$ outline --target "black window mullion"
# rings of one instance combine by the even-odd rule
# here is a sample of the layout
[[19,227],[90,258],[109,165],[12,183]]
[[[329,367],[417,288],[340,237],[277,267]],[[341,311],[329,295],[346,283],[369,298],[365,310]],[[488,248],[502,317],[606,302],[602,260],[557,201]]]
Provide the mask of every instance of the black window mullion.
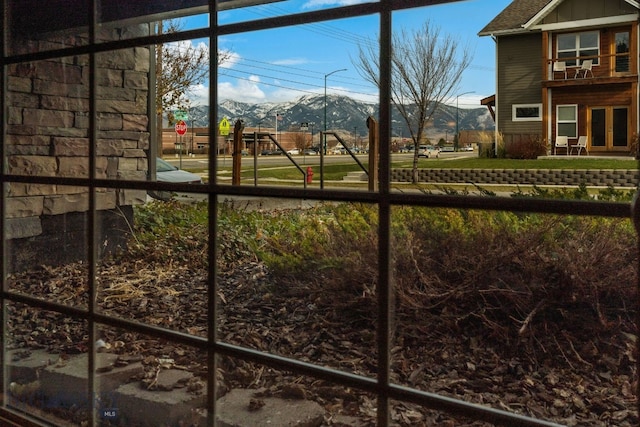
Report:
[[[218,244],[217,246],[218,209],[216,193],[209,193],[208,202],[208,269],[207,288],[208,322],[207,357],[208,361],[207,382],[207,427],[216,427],[216,407],[218,355],[216,349],[218,322],[217,297],[218,291],[217,266]],[[209,37],[210,55],[209,78],[209,104],[210,108],[209,121],[209,141],[217,141],[217,128],[216,121],[218,100],[217,96],[218,70],[217,56],[218,48],[218,13],[216,0],[209,0]],[[217,183],[217,150],[210,149],[208,155],[208,171],[210,188]]]
[[392,11],[391,2],[382,0],[382,9],[380,15],[380,38],[379,53],[380,74],[379,97],[380,111],[378,135],[379,145],[378,153],[379,157],[379,197],[378,264],[379,287],[378,292],[378,322],[377,326],[378,376],[377,417],[379,426],[388,426],[390,422],[390,396],[389,398],[391,363],[391,334],[393,294],[390,265],[390,239],[391,207],[389,195],[390,191],[390,148],[389,143],[391,139],[391,99],[390,90],[392,75],[391,71],[392,39]]
[[[96,106],[97,84],[96,76],[97,72],[97,53],[90,50],[89,57],[89,125],[88,131],[89,149],[89,157],[88,161],[89,169],[88,185],[89,197],[87,233],[88,267],[88,317],[86,325],[88,329],[88,342],[87,385],[88,393],[90,425],[96,425],[96,383],[95,379],[96,365],[95,357],[96,351],[95,345],[96,339],[95,305],[96,297],[96,264],[97,260],[96,243],[96,190],[95,186],[96,172],[97,112]],[[89,46],[94,47],[97,42],[96,37],[97,31],[98,13],[97,9],[99,0],[93,0],[88,3],[90,17],[89,22]]]

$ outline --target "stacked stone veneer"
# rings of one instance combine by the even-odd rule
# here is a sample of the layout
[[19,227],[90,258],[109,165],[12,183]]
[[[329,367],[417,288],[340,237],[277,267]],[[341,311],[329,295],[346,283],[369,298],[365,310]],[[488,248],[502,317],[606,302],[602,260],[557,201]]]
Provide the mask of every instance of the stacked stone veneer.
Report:
[[[90,73],[94,73],[97,84],[95,160],[95,177],[99,179],[127,180],[146,180],[148,166],[147,153],[150,142],[148,114],[150,52],[148,48],[138,47],[97,54],[97,69],[91,69],[89,55],[68,57],[22,63],[8,67],[6,133],[4,141],[7,173],[22,176],[77,178],[90,178],[89,157],[90,153],[89,112]],[[86,259],[86,231],[89,190],[87,186],[57,185],[45,183],[11,183],[7,186],[6,215],[6,237],[10,239],[9,248],[10,268],[21,270],[29,267],[32,262],[39,264],[56,264],[77,259]],[[146,195],[143,190],[97,189],[96,198],[98,241],[103,251],[123,244],[122,231],[128,230],[133,205],[144,202]],[[40,40],[25,40],[22,49],[36,50],[82,44],[84,39],[67,35],[44,35]],[[108,30],[101,36],[111,40],[132,35],[130,29],[126,35],[122,30]],[[136,29],[144,35],[145,26]]]
[[[594,170],[578,169],[574,170],[550,169],[419,169],[418,174],[419,182],[448,183],[460,183],[518,185],[574,185],[628,187],[636,187],[639,183],[640,172],[636,170]],[[393,169],[391,179],[395,182],[412,182],[412,169]]]

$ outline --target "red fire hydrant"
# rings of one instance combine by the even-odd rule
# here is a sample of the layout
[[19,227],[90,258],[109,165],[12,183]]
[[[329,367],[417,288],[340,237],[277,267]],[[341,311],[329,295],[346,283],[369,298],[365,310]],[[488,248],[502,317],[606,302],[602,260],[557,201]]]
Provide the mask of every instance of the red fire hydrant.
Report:
[[311,184],[312,183],[313,175],[313,171],[311,167],[309,165],[306,170],[306,182],[307,184]]

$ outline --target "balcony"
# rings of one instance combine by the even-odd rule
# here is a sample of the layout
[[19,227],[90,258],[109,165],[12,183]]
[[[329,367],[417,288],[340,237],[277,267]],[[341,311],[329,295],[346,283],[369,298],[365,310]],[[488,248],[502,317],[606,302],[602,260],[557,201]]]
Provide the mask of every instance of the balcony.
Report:
[[[576,57],[568,57],[547,59],[543,73],[546,78],[542,82],[542,88],[577,86],[613,84],[625,84],[638,82],[638,76],[636,64],[631,59],[629,53],[617,53],[607,55]],[[587,60],[593,60],[593,65],[589,71],[581,70],[581,64]],[[561,67],[554,68],[554,64],[562,63],[563,61],[566,65],[566,71],[561,71]]]

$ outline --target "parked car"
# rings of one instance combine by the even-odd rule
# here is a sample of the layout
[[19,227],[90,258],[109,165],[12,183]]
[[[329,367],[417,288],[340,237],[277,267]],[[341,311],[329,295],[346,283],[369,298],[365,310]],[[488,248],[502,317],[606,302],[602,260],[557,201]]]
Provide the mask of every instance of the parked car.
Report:
[[[203,183],[202,179],[199,175],[180,169],[160,158],[156,158],[156,179],[158,182],[175,183],[201,184]],[[174,193],[169,191],[155,191],[151,190],[147,192],[149,196],[156,199],[166,201],[171,199]]]
[[286,152],[290,155],[298,155],[300,154],[300,150],[298,148],[294,148]]
[[440,150],[436,147],[432,145],[420,145],[419,150],[418,157],[435,158],[439,158],[439,156]]
[[305,155],[318,155],[318,151],[317,151],[314,149],[308,148],[303,151],[304,156]]

